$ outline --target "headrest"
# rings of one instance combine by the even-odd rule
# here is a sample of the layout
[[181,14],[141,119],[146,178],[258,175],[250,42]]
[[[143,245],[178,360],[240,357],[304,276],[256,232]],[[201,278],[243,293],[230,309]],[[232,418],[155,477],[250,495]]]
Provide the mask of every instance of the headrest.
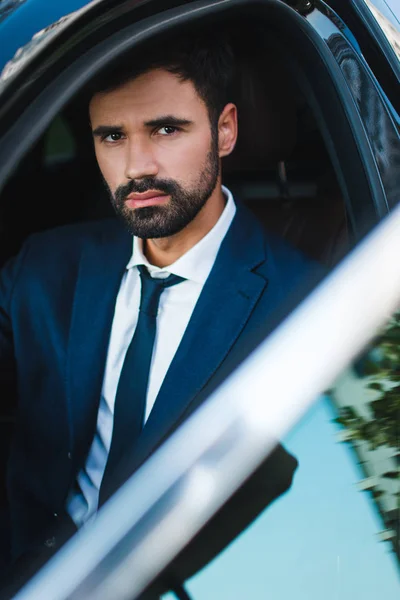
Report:
[[289,158],[296,144],[296,95],[289,75],[281,60],[272,54],[273,50],[265,51],[242,52],[237,62],[237,70],[233,93],[233,98],[238,108],[239,131],[237,144],[232,154],[223,159],[223,173],[228,174],[232,172],[245,172],[265,169]]

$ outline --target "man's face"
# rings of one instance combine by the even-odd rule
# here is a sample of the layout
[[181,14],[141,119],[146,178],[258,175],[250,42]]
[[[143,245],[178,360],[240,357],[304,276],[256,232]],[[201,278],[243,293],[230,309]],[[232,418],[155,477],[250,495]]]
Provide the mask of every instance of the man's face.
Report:
[[92,99],[89,108],[97,161],[110,193],[113,205],[117,213],[122,216],[131,233],[142,238],[159,238],[174,235],[186,227],[197,215],[212,195],[219,179],[220,165],[219,161],[217,131],[213,136],[206,106],[190,81],[182,81],[176,76],[164,70],[154,69],[112,91],[96,94]]

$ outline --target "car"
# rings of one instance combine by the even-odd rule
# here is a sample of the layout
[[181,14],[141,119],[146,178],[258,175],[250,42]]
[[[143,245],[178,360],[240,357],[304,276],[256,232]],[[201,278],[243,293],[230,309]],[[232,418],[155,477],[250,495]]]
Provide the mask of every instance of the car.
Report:
[[[272,231],[324,266],[326,276],[273,331],[259,332],[251,355],[136,473],[100,512],[94,524],[70,540],[19,593],[18,598],[192,598],[196,600],[258,598],[352,598],[396,597],[400,553],[399,510],[400,493],[398,428],[400,323],[398,309],[400,286],[398,269],[400,176],[400,14],[395,2],[380,0],[136,0],[61,1],[50,5],[42,0],[18,0],[0,5],[0,265],[16,253],[30,234],[62,225],[111,217],[112,211],[95,163],[86,109],[86,91],[93,78],[131,52],[138,58],[150,42],[205,28],[211,38],[224,32],[231,37],[238,69],[233,94],[239,109],[240,136],[234,153],[224,161],[223,180]],[[245,482],[270,454],[275,439],[282,439],[300,462],[291,489],[270,506],[256,505],[249,519],[232,521],[222,543],[212,537],[206,523],[216,523],[231,496],[251,505]],[[15,419],[15,408],[2,390],[2,481]],[[3,486],[0,509],[7,524],[7,497]]]

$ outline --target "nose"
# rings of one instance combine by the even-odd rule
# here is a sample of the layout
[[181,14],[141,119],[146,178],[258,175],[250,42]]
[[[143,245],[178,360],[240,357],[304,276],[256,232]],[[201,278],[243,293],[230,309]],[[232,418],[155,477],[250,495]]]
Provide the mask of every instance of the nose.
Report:
[[136,139],[131,141],[128,147],[127,152],[125,171],[125,175],[127,179],[138,179],[150,176],[156,176],[158,173],[158,165],[151,147],[151,141],[146,142]]

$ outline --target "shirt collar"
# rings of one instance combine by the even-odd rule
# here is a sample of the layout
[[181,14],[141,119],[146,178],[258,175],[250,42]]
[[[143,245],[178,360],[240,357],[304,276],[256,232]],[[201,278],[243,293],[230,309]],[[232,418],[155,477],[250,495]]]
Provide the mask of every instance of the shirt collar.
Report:
[[145,265],[153,277],[166,277],[170,274],[174,274],[197,283],[204,284],[213,266],[220,246],[230,226],[236,211],[236,208],[232,194],[228,188],[222,185],[222,190],[227,199],[226,205],[219,219],[212,229],[194,246],[172,264],[162,268],[150,264],[143,253],[143,241],[135,236],[133,238],[133,252],[126,268],[130,269],[139,265]]

